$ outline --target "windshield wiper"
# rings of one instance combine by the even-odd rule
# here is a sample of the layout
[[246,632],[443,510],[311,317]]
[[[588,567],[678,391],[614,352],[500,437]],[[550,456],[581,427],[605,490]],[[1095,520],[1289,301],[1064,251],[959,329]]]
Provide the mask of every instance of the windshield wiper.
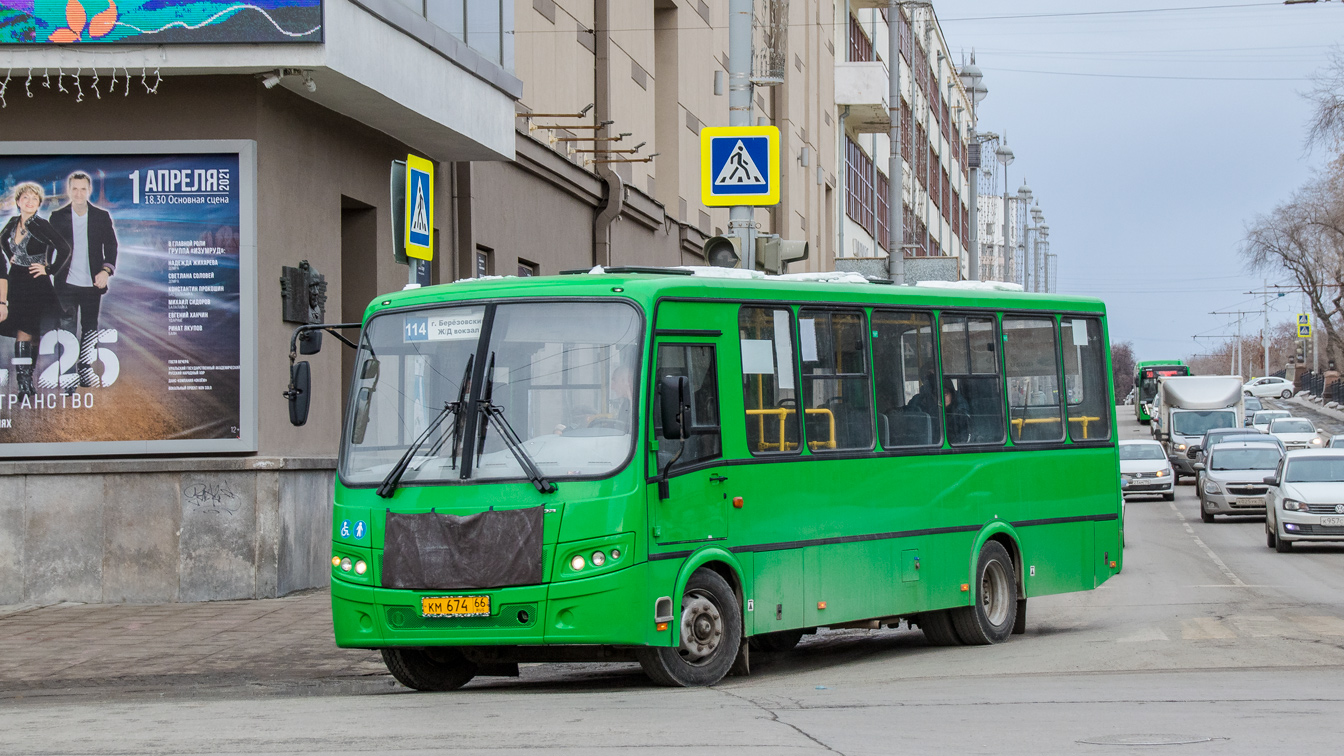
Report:
[[415,455],[428,440],[434,430],[438,428],[447,415],[453,414],[453,423],[451,429],[442,433],[431,449],[429,457],[435,456],[446,439],[452,437],[454,441],[452,465],[456,465],[457,440],[460,436],[459,427],[464,395],[467,389],[467,378],[470,374],[473,358],[469,358],[464,379],[460,387],[458,401],[445,403],[443,408],[412,443],[382,481],[377,490],[377,495],[383,498],[390,498],[394,493]]
[[529,479],[540,493],[554,493],[557,489],[555,485],[547,481],[524,448],[521,441],[505,416],[504,408],[492,402],[495,355],[492,351],[489,365],[485,375],[485,383],[482,397],[478,404],[482,419],[478,434],[476,455],[478,459],[483,451],[488,425],[493,422],[498,433]]

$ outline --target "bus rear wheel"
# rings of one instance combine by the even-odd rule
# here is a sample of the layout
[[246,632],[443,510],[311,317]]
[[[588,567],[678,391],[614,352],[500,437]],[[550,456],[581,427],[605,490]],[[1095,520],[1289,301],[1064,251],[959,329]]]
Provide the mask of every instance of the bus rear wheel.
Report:
[[649,647],[640,649],[636,655],[646,675],[656,684],[671,687],[709,686],[718,683],[729,671],[738,653],[742,639],[742,614],[734,591],[723,577],[710,569],[701,569],[693,573],[684,591],[679,626],[679,643],[677,647]]
[[987,645],[1004,641],[1012,633],[1016,617],[1017,593],[1016,574],[1012,560],[1006,549],[997,541],[989,541],[982,548],[978,560],[974,585],[976,589],[974,605],[951,610],[950,614],[958,636],[966,645]]
[[951,610],[940,611],[926,612],[918,615],[915,622],[920,628],[929,644],[937,646],[957,646],[963,644],[956,631],[951,618]]
[[476,676],[478,668],[456,648],[386,648],[381,650],[382,657],[388,669],[396,680],[407,687],[421,691],[449,691],[459,689]]

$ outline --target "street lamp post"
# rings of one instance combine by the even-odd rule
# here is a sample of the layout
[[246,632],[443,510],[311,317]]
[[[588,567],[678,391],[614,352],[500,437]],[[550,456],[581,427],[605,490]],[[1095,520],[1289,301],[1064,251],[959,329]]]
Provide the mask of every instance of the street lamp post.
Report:
[[970,238],[968,242],[968,279],[975,281],[981,281],[978,216],[978,182],[981,163],[980,144],[977,140],[977,105],[987,94],[987,89],[983,84],[983,74],[975,64],[974,53],[970,63],[961,67],[959,77],[970,98],[970,122],[967,135],[969,188]]
[[1045,275],[1046,293],[1052,292],[1050,272],[1051,261],[1058,256],[1048,252],[1048,242],[1049,228],[1047,224],[1043,229],[1044,241],[1046,245],[1046,251],[1043,255],[1045,266]]
[[[1023,211],[1023,228],[1018,240],[1022,251],[1023,262],[1018,283],[1022,284],[1025,290],[1031,290],[1027,287],[1029,267],[1026,257],[1028,251],[1026,210],[1029,206],[1033,195],[1032,191],[1024,180],[1023,184],[1017,191],[1019,206]],[[1013,258],[1016,260],[1016,253]]]
[[1041,284],[1041,273],[1040,244],[1043,221],[1043,212],[1037,203],[1031,210],[1031,215],[1035,234],[1030,251],[1031,259],[1033,290],[1039,292],[1043,291]]
[[1009,200],[1007,167],[1014,161],[1015,157],[1012,149],[1007,146],[1005,142],[996,149],[996,158],[1004,167],[1003,222],[1003,232],[1004,238],[1002,248],[1003,261],[1000,268],[1000,275],[1005,277],[1008,266],[1009,244]]

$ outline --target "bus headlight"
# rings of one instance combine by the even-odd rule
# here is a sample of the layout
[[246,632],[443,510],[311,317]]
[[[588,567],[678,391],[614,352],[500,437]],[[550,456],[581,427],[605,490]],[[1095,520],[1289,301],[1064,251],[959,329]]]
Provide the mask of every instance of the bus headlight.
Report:
[[581,555],[575,555],[570,562],[570,566],[573,571],[582,571],[586,565],[586,559]]
[[591,561],[594,567],[601,567],[606,561],[606,557],[603,551],[595,551],[591,556]]
[[351,572],[353,565],[352,560],[348,558],[343,558],[340,563],[340,567],[342,571],[347,572]]
[[366,562],[362,560],[355,561],[354,572],[358,575],[364,575],[367,571],[367,566]]

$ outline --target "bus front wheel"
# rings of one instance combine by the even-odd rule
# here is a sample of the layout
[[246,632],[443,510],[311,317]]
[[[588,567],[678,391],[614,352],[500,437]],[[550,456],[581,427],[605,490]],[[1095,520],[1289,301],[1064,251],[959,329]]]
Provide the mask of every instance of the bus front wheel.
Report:
[[958,636],[966,645],[988,645],[1006,640],[1012,632],[1016,616],[1017,592],[1016,574],[1012,560],[1006,549],[997,541],[989,541],[982,548],[978,560],[974,585],[976,589],[975,601],[972,606],[955,609],[950,612]]
[[478,668],[456,648],[385,648],[381,650],[382,657],[388,669],[396,680],[407,687],[421,691],[449,691],[459,689],[476,676]]
[[738,653],[742,638],[742,615],[734,590],[723,577],[710,569],[701,569],[693,573],[684,591],[679,626],[679,643],[677,647],[649,647],[638,650],[637,657],[646,675],[656,684],[671,687],[709,686],[717,683],[728,673]]

